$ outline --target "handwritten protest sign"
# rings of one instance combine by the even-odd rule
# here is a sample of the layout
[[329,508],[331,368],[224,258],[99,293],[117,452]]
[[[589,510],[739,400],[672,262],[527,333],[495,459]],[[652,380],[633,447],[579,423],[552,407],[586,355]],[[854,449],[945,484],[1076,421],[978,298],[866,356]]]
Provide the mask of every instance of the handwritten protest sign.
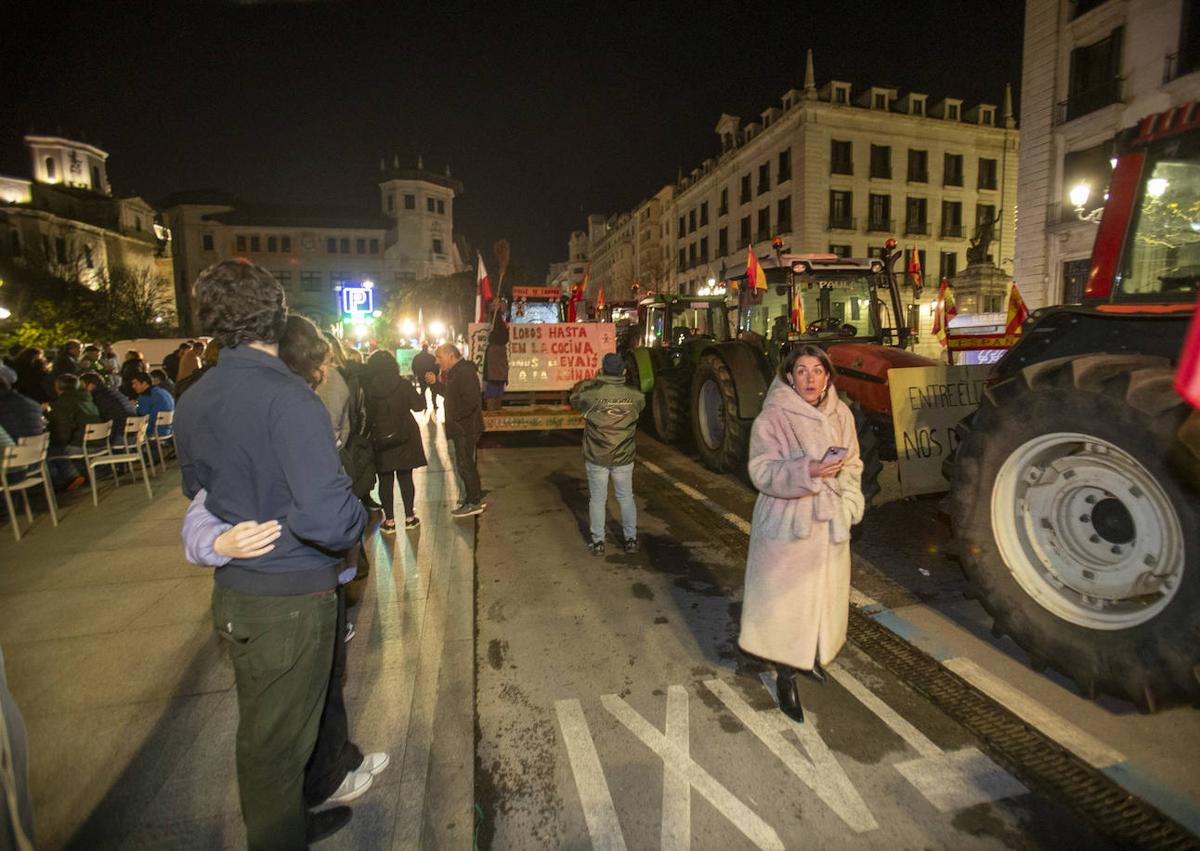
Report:
[[[581,379],[594,377],[599,370],[604,355],[615,351],[615,326],[610,323],[513,324],[509,325],[508,359],[509,363],[509,381],[506,392],[568,390]],[[488,325],[472,324],[469,329],[471,344],[471,357],[482,367],[486,344]]]

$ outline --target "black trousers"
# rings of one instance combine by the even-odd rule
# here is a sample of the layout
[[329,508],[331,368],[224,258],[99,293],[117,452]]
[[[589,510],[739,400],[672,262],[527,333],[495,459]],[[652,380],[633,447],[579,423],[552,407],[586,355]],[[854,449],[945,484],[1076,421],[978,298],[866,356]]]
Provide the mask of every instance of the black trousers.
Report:
[[343,687],[346,673],[347,645],[345,641],[346,619],[345,585],[337,588],[337,614],[331,674],[318,730],[316,744],[305,770],[303,787],[305,803],[309,809],[317,806],[333,794],[347,774],[360,766],[365,756],[350,739],[348,718],[344,700]]
[[481,483],[477,468],[476,455],[477,446],[480,436],[474,433],[453,437],[455,466],[462,481],[464,491],[463,498],[467,504],[476,504],[482,501]]
[[415,516],[415,488],[412,470],[397,470],[395,471],[378,471],[378,477],[380,502],[386,519],[390,520],[394,519],[394,505],[393,484],[394,480],[399,485],[406,518]]

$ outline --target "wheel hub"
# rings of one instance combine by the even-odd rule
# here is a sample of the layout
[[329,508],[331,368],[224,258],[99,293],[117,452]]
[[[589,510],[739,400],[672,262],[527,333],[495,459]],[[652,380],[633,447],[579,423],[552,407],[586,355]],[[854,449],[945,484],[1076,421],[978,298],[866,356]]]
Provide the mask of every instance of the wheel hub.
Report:
[[1107,497],[1097,502],[1091,513],[1091,522],[1097,533],[1102,539],[1116,545],[1127,544],[1134,540],[1135,532],[1133,516],[1121,501],[1114,497]]
[[715,381],[707,380],[701,386],[698,396],[698,423],[701,436],[707,447],[712,450],[718,449],[722,444],[725,436],[725,410],[724,401],[719,387]]

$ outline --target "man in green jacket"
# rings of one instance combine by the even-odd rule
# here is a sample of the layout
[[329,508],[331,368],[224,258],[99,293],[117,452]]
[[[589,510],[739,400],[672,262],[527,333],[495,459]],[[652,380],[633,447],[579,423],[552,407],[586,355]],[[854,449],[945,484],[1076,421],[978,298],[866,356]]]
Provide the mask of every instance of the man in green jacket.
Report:
[[86,425],[103,421],[89,391],[81,387],[78,376],[70,373],[62,373],[54,379],[56,398],[50,404],[47,417],[50,436],[48,466],[54,486],[61,490],[73,490],[86,481],[74,460],[54,456],[81,453]]
[[632,490],[633,471],[636,454],[636,425],[645,404],[644,394],[624,383],[625,364],[620,355],[611,353],[604,356],[601,373],[594,379],[581,382],[571,391],[570,402],[583,416],[585,423],[583,448],[589,488],[590,548],[594,555],[603,555],[606,549],[604,541],[608,483],[610,478],[620,507],[625,551],[631,553],[637,552],[636,507]]

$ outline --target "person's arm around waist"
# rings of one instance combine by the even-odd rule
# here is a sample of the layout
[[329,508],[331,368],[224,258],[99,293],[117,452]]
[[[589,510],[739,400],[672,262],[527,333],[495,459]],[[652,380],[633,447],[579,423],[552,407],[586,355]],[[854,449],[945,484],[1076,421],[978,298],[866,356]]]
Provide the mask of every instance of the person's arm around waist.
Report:
[[185,556],[189,562],[198,566],[222,567],[233,559],[257,558],[274,550],[274,541],[282,534],[279,522],[272,520],[262,523],[247,521],[234,525],[223,521],[206,509],[206,493],[202,488],[193,500],[185,514],[183,525],[183,539]]

